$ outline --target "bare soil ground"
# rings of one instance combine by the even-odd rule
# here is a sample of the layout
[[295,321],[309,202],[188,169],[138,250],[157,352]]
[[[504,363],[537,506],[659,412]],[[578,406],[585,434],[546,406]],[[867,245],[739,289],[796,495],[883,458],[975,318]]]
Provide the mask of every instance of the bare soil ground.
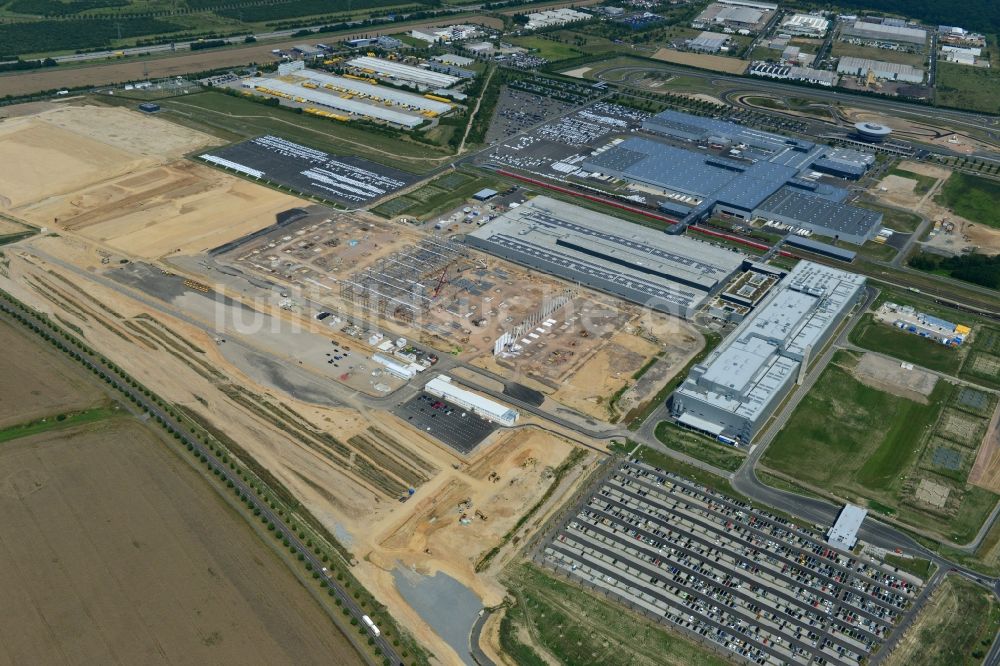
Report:
[[0,209],[14,207],[79,190],[88,186],[178,158],[199,147],[218,143],[213,137],[121,108],[63,106],[32,115],[8,118],[0,122]]
[[734,74],[741,74],[746,70],[749,61],[721,56],[684,52],[664,48],[660,48],[651,56],[655,59],[695,67]]
[[133,256],[153,258],[176,252],[190,253],[208,249],[273,223],[276,213],[298,205],[301,201],[182,158],[186,154],[201,147],[218,144],[218,139],[126,109],[66,106],[34,115],[10,118],[0,123],[0,208],[36,225],[74,231]]
[[1000,405],[997,406],[991,419],[984,438],[978,452],[977,457],[968,478],[969,483],[1000,494]]
[[0,320],[0,377],[4,379],[0,384],[0,428],[60,413],[83,409],[96,405],[106,400],[103,394],[94,388],[92,383],[80,368],[59,356],[39,353],[39,346],[22,331]]
[[928,404],[928,398],[937,382],[938,377],[932,373],[915,367],[911,370],[903,369],[898,361],[870,353],[865,353],[853,369],[854,376],[861,382],[880,390],[886,391],[910,400]]
[[87,428],[26,438],[7,443],[0,451],[0,506],[8,533],[18,535],[0,545],[0,579],[8,611],[0,625],[0,655],[11,663],[309,663],[362,663],[328,616],[277,557],[186,463],[135,420],[118,419]]

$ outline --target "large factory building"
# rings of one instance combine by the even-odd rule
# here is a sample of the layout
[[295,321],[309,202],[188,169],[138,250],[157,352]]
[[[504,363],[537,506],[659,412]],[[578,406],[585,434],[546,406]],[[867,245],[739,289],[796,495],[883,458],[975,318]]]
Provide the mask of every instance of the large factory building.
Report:
[[771,291],[765,299],[704,361],[693,368],[685,380],[669,399],[671,414],[681,425],[728,440],[749,443],[805,371],[813,352],[819,352],[836,329],[845,314],[863,297],[865,277],[806,261],[801,261]]
[[743,266],[746,257],[740,253],[682,236],[670,236],[646,227],[540,195],[465,236],[467,244],[495,255],[585,286],[609,293],[651,308],[689,318]]
[[882,216],[843,203],[849,191],[835,182],[823,182],[824,175],[847,180],[859,179],[875,161],[871,155],[851,150],[830,147],[749,128],[737,124],[668,110],[644,121],[643,130],[684,144],[680,147],[654,138],[631,137],[583,162],[583,169],[592,174],[634,182],[659,189],[671,199],[660,204],[663,210],[681,221],[674,231],[722,213],[746,220],[757,218],[772,219],[823,235],[861,244],[875,236]]

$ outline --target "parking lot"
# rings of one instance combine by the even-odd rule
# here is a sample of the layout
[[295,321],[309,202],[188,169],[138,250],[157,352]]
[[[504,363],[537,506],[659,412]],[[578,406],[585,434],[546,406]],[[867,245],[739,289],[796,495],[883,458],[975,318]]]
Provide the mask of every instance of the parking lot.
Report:
[[588,585],[616,596],[630,605],[735,653],[738,658],[757,664],[860,664],[885,640],[921,591],[920,580],[861,560],[827,545],[819,536],[683,478],[635,460],[623,463],[606,477],[542,547],[536,557]]
[[263,136],[215,150],[201,156],[204,160],[254,178],[261,179],[342,204],[358,205],[370,203],[415,182],[417,178],[412,174],[367,160],[351,156],[336,156],[273,136]]
[[[494,161],[552,178],[563,179],[576,173],[584,161],[599,149],[615,139],[619,140],[638,130],[650,114],[646,112],[603,101],[599,101],[552,120],[527,133],[510,139],[511,135],[543,120],[534,107],[510,111],[514,117],[506,119],[502,117],[497,122],[509,124],[514,131],[506,131],[490,155]],[[529,121],[520,125],[516,122],[524,115]],[[512,91],[520,96],[527,93]]]
[[500,426],[439,398],[423,392],[395,409],[394,413],[414,427],[439,440],[464,455],[468,454]]

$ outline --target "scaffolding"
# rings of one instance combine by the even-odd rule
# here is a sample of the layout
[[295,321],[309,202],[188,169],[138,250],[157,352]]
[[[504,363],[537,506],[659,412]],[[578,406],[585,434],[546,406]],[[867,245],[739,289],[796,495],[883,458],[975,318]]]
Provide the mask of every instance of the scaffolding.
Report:
[[445,271],[452,263],[468,255],[463,246],[448,240],[425,238],[416,245],[382,258],[367,268],[352,275],[341,283],[341,297],[345,300],[376,314],[406,323],[412,322],[418,314],[424,314],[430,309]]

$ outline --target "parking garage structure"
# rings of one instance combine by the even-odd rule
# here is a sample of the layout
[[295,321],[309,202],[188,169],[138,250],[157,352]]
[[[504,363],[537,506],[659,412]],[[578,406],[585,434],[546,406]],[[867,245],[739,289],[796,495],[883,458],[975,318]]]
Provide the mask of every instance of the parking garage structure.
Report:
[[703,362],[694,366],[685,380],[669,399],[670,412],[678,424],[729,441],[749,443],[795,384],[801,380],[813,352],[820,350],[829,339],[846,313],[863,297],[865,280],[863,276],[807,261],[800,261],[771,292]]
[[638,460],[630,460],[610,471],[581,501],[576,510],[538,550],[536,559],[649,615],[671,623],[700,640],[716,644],[753,664],[820,663],[855,665],[867,660],[891,632],[921,592],[921,580],[855,559],[849,551],[830,547],[818,536],[779,518]]
[[467,245],[590,288],[596,289],[657,310],[689,318],[744,265],[746,257],[737,252],[685,237],[669,236],[655,230],[577,206],[542,196],[509,211],[466,236]]

